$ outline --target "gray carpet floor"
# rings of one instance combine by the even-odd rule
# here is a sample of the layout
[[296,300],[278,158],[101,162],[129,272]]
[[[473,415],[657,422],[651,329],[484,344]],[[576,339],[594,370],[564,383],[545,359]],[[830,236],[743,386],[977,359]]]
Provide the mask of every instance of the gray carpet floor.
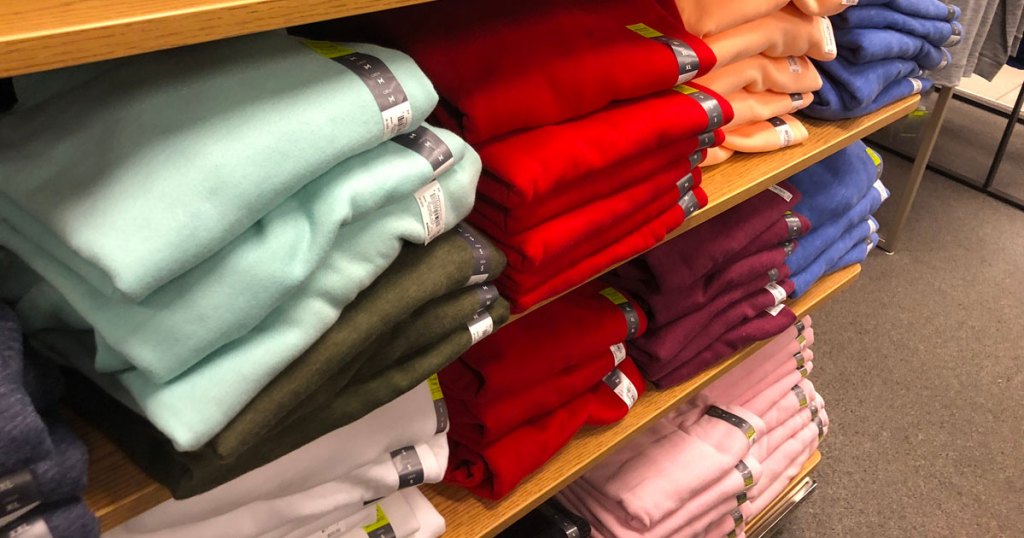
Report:
[[[814,474],[820,488],[783,525],[777,535],[786,538],[817,537],[1007,537],[1024,535],[1018,495],[1024,480],[1024,255],[1024,213],[950,181],[929,173],[921,188],[899,252],[889,257],[880,251],[872,253],[858,282],[814,314],[816,368],[810,378],[825,400],[831,423],[830,434],[822,444],[823,461]],[[910,165],[895,156],[886,156],[885,179],[895,191]]]

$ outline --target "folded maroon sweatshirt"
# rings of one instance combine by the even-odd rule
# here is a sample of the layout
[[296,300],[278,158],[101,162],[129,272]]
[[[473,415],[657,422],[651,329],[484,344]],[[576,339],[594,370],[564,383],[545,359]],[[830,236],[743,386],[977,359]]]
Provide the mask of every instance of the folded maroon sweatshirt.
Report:
[[800,200],[800,193],[787,182],[781,182],[776,189],[762,192],[711,220],[689,231],[615,270],[609,277],[609,281],[639,296],[646,296],[669,290],[685,290],[686,286],[707,275],[744,251],[749,244],[770,228],[785,231],[785,227],[780,228],[780,218]]
[[604,283],[592,281],[508,325],[472,347],[458,360],[440,372],[439,376],[445,394],[462,399],[495,398],[520,391],[540,378],[548,378],[587,362],[597,353],[642,334],[647,329],[647,318],[637,302]]
[[531,420],[490,444],[474,446],[450,434],[449,439],[450,452],[448,469],[444,481],[466,488],[483,498],[499,499],[505,495],[528,475],[540,467],[566,445],[576,432],[585,425],[605,425],[621,420],[645,390],[644,380],[631,360],[627,359],[588,392],[549,414]]
[[447,0],[332,21],[301,29],[298,33],[318,38],[366,40],[408,52],[433,82],[443,100],[434,116],[438,123],[459,133],[473,144],[516,130],[555,123],[602,109],[614,101],[630,99],[669,89],[713,68],[716,57],[702,41],[685,31],[680,21],[652,0],[614,0],[521,2],[516,0]]
[[524,385],[517,391],[490,397],[480,397],[464,399],[446,394],[451,422],[451,435],[475,446],[493,442],[529,420],[556,410],[589,390],[627,356],[624,344],[617,344],[605,349],[582,363],[563,370],[552,376],[535,376],[531,382]]
[[[521,312],[536,304],[565,291],[602,273],[608,268],[631,258],[657,245],[669,232],[683,223],[687,212],[677,203],[656,219],[636,228],[626,228],[625,235],[619,236],[612,230],[595,230],[593,235],[601,237],[604,248],[588,255],[556,264],[552,263],[542,269],[528,272],[506,271],[497,282],[498,288],[510,303],[513,312]],[[707,203],[706,195],[700,186],[693,189],[695,207],[704,207]]]
[[723,333],[711,344],[695,354],[671,371],[652,381],[660,388],[671,387],[687,381],[708,368],[750,344],[771,338],[785,331],[796,322],[796,314],[787,306],[774,315],[764,311]]
[[788,279],[758,289],[715,311],[711,309],[702,309],[684,318],[656,328],[652,327],[645,335],[628,344],[630,352],[649,379],[657,379],[674,370],[713,343],[720,336],[771,308],[781,304],[793,290],[793,283]]

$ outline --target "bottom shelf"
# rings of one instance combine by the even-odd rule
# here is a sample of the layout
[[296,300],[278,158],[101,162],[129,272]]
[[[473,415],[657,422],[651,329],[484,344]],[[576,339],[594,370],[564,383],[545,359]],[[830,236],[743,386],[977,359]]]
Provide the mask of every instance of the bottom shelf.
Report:
[[[441,484],[423,487],[423,491],[447,521],[445,538],[486,538],[493,537],[577,478],[603,457],[612,452],[645,426],[657,420],[758,350],[766,341],[752,345],[707,370],[684,384],[665,390],[649,389],[622,421],[613,425],[597,428],[588,428],[581,432],[543,467],[531,475],[501,501],[490,501],[476,497],[466,490]],[[798,316],[802,317],[854,282],[861,270],[858,264],[823,278],[802,297],[788,303]]]
[[804,482],[818,465],[822,457],[819,451],[815,451],[784,491],[765,508],[761,513],[756,515],[747,525],[745,533],[749,536],[759,536],[773,524],[778,522],[788,511],[792,509],[791,500],[799,494],[805,493],[804,488]]

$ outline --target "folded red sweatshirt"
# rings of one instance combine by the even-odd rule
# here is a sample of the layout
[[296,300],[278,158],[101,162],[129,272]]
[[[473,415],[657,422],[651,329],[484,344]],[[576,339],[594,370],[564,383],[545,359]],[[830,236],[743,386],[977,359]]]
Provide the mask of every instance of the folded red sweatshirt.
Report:
[[440,372],[439,376],[445,394],[465,399],[478,397],[495,398],[519,391],[539,378],[551,377],[590,360],[594,354],[642,334],[647,329],[647,317],[636,301],[602,282],[592,281],[525,316],[514,321],[472,347],[457,361]]
[[652,381],[659,387],[670,387],[684,382],[750,344],[771,338],[783,332],[796,322],[796,317],[792,310],[787,306],[775,315],[764,311],[723,333],[710,345],[692,356],[673,370]]
[[768,190],[762,192],[711,220],[675,238],[612,272],[608,281],[639,296],[645,296],[659,292],[663,283],[680,283],[682,287],[705,276],[741,251],[758,236],[773,226],[778,226],[781,217],[800,200],[800,193],[787,182],[782,182],[774,189],[781,194]]
[[653,0],[593,0],[583,3],[570,0],[547,0],[543,2],[522,2],[514,0],[447,0],[332,21],[301,30],[303,34],[321,38],[362,39],[407,51],[430,78],[442,98],[434,119],[441,125],[459,132],[467,141],[475,144],[515,130],[560,122],[604,108],[614,101],[630,99],[669,89],[713,68],[716,57],[702,41],[685,31],[677,16],[667,12]]
[[[563,264],[550,264],[546,269],[530,272],[506,272],[497,282],[498,288],[511,304],[513,312],[521,312],[540,302],[572,288],[604,272],[607,268],[642,253],[658,244],[668,232],[678,227],[684,220],[686,212],[678,203],[654,220],[641,227],[628,229],[626,235],[617,237],[608,230],[602,230],[600,234],[608,234],[604,239],[605,248],[575,260],[568,260]],[[707,204],[707,198],[702,188],[696,187],[692,192],[695,196],[696,206],[703,207]]]
[[[490,228],[511,234],[520,233],[573,209],[612,195],[647,179],[664,175],[675,178],[676,182],[685,182],[686,178],[705,158],[707,150],[697,148],[708,141],[691,136],[636,155],[628,160],[576,178],[559,185],[553,190],[545,190],[540,196],[534,195],[525,204],[508,196],[507,185],[485,170],[478,184],[477,204],[473,210],[474,217],[487,220]],[[724,139],[724,132],[720,129],[715,129],[712,144],[720,144]],[[695,173],[690,185],[695,186],[700,184],[701,176]]]
[[451,420],[451,435],[475,446],[489,444],[524,423],[536,417],[552,412],[585,393],[626,357],[625,345],[617,344],[606,349],[580,364],[563,370],[552,376],[535,376],[531,383],[523,385],[520,390],[493,397],[463,399],[446,394]]
[[480,187],[481,193],[506,208],[519,208],[543,201],[552,193],[569,186],[589,183],[588,178],[613,166],[630,163],[649,154],[671,149],[678,152],[675,158],[688,161],[696,146],[689,150],[677,147],[680,143],[695,144],[697,136],[725,126],[733,119],[733,110],[729,102],[720,95],[700,85],[689,84],[677,90],[668,90],[646,97],[616,104],[585,116],[561,123],[513,133],[477,146],[487,171]]
[[585,425],[606,425],[622,419],[645,390],[643,378],[631,360],[627,359],[588,392],[549,414],[530,421],[490,444],[483,446],[468,445],[452,435],[449,439],[450,451],[448,470],[444,478],[446,482],[464,487],[482,497],[497,499],[505,495],[528,475],[540,467],[568,443],[575,433]]
[[677,184],[680,177],[672,169],[642,180],[615,194],[559,215],[555,218],[518,234],[510,234],[489,226],[487,219],[479,219],[471,214],[466,220],[481,229],[497,242],[509,260],[504,273],[532,271],[554,263],[573,263],[578,259],[604,247],[609,240],[654,220],[676,204],[692,187],[682,192]]
[[748,285],[740,286],[712,302],[708,308],[701,309],[685,317],[651,329],[643,336],[630,343],[629,348],[646,375],[653,380],[672,370],[715,341],[718,336],[769,308],[781,305],[793,290],[793,283],[788,280],[766,286]]

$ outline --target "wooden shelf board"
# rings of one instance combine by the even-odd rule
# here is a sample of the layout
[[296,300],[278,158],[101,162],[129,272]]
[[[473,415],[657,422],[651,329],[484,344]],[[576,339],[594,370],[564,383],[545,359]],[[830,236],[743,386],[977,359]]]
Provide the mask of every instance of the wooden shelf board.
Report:
[[761,513],[756,515],[746,526],[747,534],[752,535],[756,535],[760,526],[770,519],[768,518],[782,507],[788,499],[792,498],[802,481],[811,474],[821,461],[822,457],[820,451],[815,451],[810,458],[804,465],[793,480],[787,485],[786,489],[767,506]]
[[[751,355],[767,342],[761,342],[750,346],[687,382],[671,389],[657,390],[650,388],[623,420],[611,426],[585,429],[543,467],[531,475],[501,501],[493,501],[477,498],[466,490],[442,484],[424,487],[424,492],[448,523],[445,538],[477,538],[492,537],[576,479],[600,459],[613,451],[645,426],[657,420]],[[850,285],[860,273],[860,265],[853,266],[823,278],[803,297],[791,302],[790,306],[801,317],[820,305],[834,294]]]
[[0,1],[0,77],[5,77],[132,55],[346,16],[421,3],[428,0],[42,0],[20,1]]
[[[832,154],[906,116],[916,108],[920,100],[919,96],[914,95],[892,104],[864,117],[839,121],[826,121],[801,118],[811,136],[802,144],[769,153],[753,154],[737,154],[725,162],[704,170],[702,184],[709,200],[708,205],[688,218],[681,226],[667,235],[660,245],[692,229]],[[557,296],[540,303],[523,313],[513,316],[512,320],[519,318],[557,298]],[[613,269],[622,263],[608,268]]]

